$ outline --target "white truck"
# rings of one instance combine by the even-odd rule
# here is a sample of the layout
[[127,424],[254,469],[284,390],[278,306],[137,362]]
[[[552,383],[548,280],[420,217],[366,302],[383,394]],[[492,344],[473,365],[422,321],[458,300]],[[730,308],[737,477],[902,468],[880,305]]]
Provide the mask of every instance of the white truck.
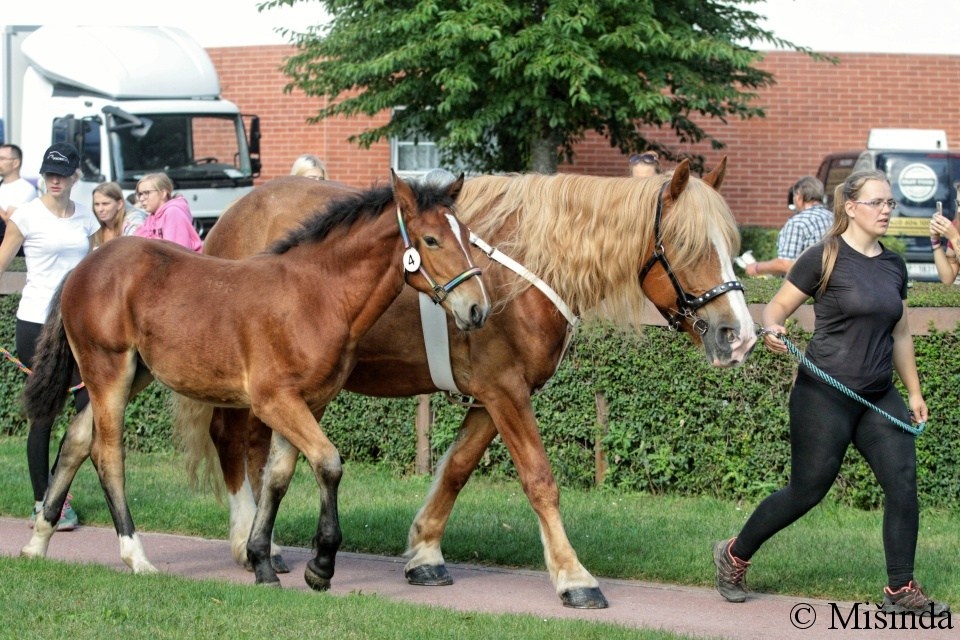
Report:
[[221,98],[219,78],[208,53],[180,29],[164,27],[78,26],[5,26],[0,47],[0,68],[4,77],[0,90],[0,140],[20,146],[24,153],[22,176],[36,181],[43,151],[53,142],[70,141],[80,150],[82,178],[73,189],[73,199],[90,204],[93,187],[105,181],[117,181],[129,196],[140,176],[162,170],[173,180],[176,192],[185,196],[202,235],[229,204],[249,191],[260,170],[259,149],[260,129],[258,116],[242,115],[236,105]]

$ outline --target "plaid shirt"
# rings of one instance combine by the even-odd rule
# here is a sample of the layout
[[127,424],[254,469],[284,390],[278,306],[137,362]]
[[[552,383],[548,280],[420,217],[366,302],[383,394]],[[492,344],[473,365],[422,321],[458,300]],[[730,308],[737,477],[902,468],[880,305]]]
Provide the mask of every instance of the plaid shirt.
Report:
[[832,226],[834,221],[834,214],[822,205],[816,205],[794,214],[785,224],[778,235],[778,257],[792,260],[796,260],[804,250],[820,241]]

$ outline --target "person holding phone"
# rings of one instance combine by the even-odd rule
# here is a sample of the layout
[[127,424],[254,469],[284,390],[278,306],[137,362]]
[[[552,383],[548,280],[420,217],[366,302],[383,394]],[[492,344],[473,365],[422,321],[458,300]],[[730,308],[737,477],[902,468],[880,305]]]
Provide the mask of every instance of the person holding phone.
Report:
[[[956,224],[942,214],[942,204],[938,202],[938,209],[932,216],[929,226],[931,245],[934,261],[938,275],[942,283],[948,284],[956,282],[960,271],[960,259],[958,259],[957,251],[960,246],[960,232]],[[957,211],[960,212],[960,182],[954,186],[957,194]]]

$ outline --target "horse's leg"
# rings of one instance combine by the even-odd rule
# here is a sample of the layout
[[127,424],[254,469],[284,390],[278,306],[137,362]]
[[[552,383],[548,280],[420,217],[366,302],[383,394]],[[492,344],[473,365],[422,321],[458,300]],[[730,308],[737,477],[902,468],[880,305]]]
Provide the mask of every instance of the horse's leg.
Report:
[[248,562],[255,574],[255,584],[279,586],[279,580],[270,560],[273,529],[280,503],[288,488],[294,472],[299,452],[290,442],[279,433],[275,431],[272,436],[267,460],[263,470],[263,486],[261,490],[246,544]]
[[232,555],[238,563],[251,569],[247,556],[246,546],[255,509],[255,500],[246,481],[246,471],[243,463],[246,457],[245,448],[246,434],[240,430],[244,427],[236,418],[234,414],[245,410],[214,407],[208,432],[216,450],[224,483],[227,490],[230,516],[229,521],[229,533]]
[[147,559],[142,543],[136,532],[125,494],[125,467],[123,445],[123,418],[128,401],[153,380],[148,371],[136,365],[136,355],[131,352],[128,365],[112,359],[107,366],[101,362],[96,371],[110,371],[102,367],[110,366],[114,372],[113,379],[101,381],[97,389],[90,388],[90,404],[93,408],[95,428],[91,452],[91,459],[97,471],[107,504],[119,538],[121,559],[137,574],[156,573],[157,569]]
[[608,604],[595,578],[583,567],[566,535],[559,510],[559,491],[541,439],[529,395],[525,394],[522,398],[503,390],[502,394],[493,394],[485,406],[493,419],[513,461],[524,490],[532,507],[538,516],[546,564],[556,591],[565,606],[577,608],[606,608]]
[[405,567],[404,575],[410,584],[425,586],[442,586],[452,584],[452,579],[447,571],[441,549],[441,541],[455,502],[497,432],[488,412],[480,406],[469,410],[454,441],[441,460],[435,473],[435,478],[423,505],[414,519],[409,532],[406,555],[411,556]]
[[[217,453],[228,497],[230,515],[229,522],[229,537],[232,555],[237,563],[252,571],[253,567],[248,558],[247,545],[257,508],[257,496],[260,490],[262,472],[269,452],[271,431],[247,409],[215,408],[212,413],[209,434]],[[288,573],[289,569],[274,543],[271,552],[271,561],[277,573]]]
[[410,584],[427,585],[444,585],[452,582],[446,570],[440,548],[441,539],[456,498],[498,430],[494,426],[495,422],[513,460],[526,495],[538,517],[547,567],[556,590],[564,605],[577,608],[605,608],[608,604],[595,579],[580,563],[566,535],[559,511],[559,492],[546,455],[529,398],[509,400],[505,392],[486,404],[486,409],[473,408],[469,411],[458,436],[444,457],[431,490],[410,530],[408,552],[413,554],[404,571]]
[[21,551],[21,555],[27,557],[45,557],[50,539],[54,532],[69,489],[80,466],[90,456],[93,436],[93,413],[89,404],[71,421],[59,456],[55,471],[44,498],[43,507],[36,519],[33,534],[29,542]]
[[[258,496],[261,491],[263,470],[266,464],[272,433],[269,427],[250,411],[245,411],[245,431],[246,455],[245,478],[252,496]],[[271,536],[271,563],[276,573],[289,573],[290,569],[282,557],[280,549],[273,541],[273,536]],[[253,511],[250,515],[252,523]],[[254,498],[254,508],[256,502]]]
[[300,397],[290,396],[286,398],[274,398],[267,402],[256,402],[252,411],[274,430],[268,461],[264,468],[262,487],[248,547],[248,551],[258,582],[276,582],[276,575],[269,561],[272,533],[279,504],[286,491],[296,463],[296,450],[300,451],[309,463],[319,485],[321,502],[317,531],[313,545],[317,555],[306,564],[305,581],[314,590],[328,590],[335,566],[335,557],[342,541],[337,504],[337,491],[343,471],[338,451],[317,425],[322,409],[315,417]]

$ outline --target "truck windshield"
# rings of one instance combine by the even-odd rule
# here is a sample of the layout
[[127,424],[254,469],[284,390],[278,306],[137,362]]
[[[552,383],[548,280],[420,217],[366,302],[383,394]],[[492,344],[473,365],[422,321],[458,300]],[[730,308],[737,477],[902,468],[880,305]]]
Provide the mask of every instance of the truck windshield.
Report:
[[111,143],[115,150],[117,178],[124,185],[134,183],[145,174],[164,171],[180,186],[190,186],[191,181],[207,182],[219,179],[251,179],[252,170],[241,118],[236,115],[186,114],[137,114],[143,125],[134,128],[119,121],[111,129]]

